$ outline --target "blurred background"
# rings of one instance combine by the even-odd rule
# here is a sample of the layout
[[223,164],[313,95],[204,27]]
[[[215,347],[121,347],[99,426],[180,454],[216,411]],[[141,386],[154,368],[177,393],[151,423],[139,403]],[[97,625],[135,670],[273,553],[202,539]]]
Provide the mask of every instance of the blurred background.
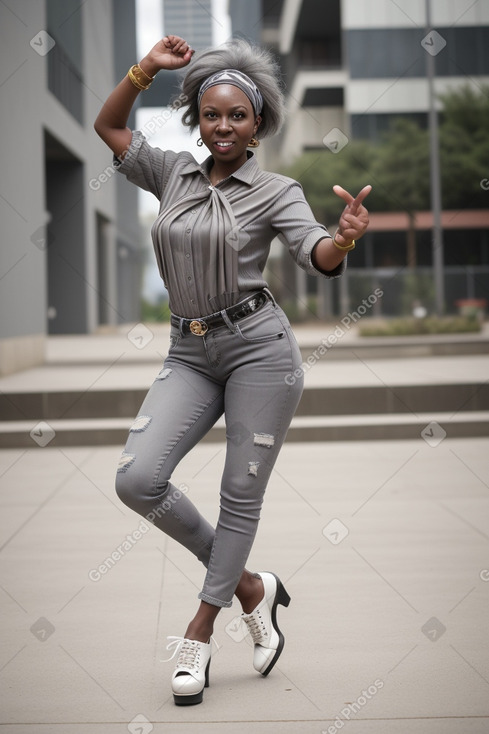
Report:
[[[489,3],[464,0],[370,0],[367,4],[348,0],[36,0],[6,0],[0,4],[0,80],[2,145],[0,287],[0,375],[43,363],[48,334],[91,334],[114,330],[125,324],[167,319],[166,293],[155,266],[149,232],[159,203],[114,173],[111,153],[94,132],[93,123],[104,100],[129,67],[141,59],[162,35],[173,33],[186,38],[196,51],[240,35],[271,49],[281,65],[288,119],[280,135],[261,144],[257,154],[261,167],[290,175],[301,183],[318,220],[334,229],[342,206],[331,190],[336,182],[355,193],[368,182],[374,189],[366,203],[371,213],[371,227],[349,259],[348,276],[333,282],[308,276],[297,267],[281,244],[273,242],[266,275],[274,293],[293,321],[334,321],[355,308],[379,287],[383,291],[364,319],[469,315],[475,328],[484,317],[489,291]],[[201,161],[207,154],[181,125],[179,109],[171,104],[178,96],[179,75],[161,71],[149,90],[140,94],[129,125],[143,130],[153,146],[190,151]]]

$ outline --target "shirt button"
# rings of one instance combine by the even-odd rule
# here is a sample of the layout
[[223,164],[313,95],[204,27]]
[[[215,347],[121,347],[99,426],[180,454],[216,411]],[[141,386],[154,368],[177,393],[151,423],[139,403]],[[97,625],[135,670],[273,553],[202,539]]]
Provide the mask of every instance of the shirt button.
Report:
[[190,258],[190,254],[188,253],[184,256],[188,259]]
[[191,299],[191,303],[194,304],[195,304],[195,300],[193,299]]
[[190,281],[192,280],[191,276],[187,276],[187,280]]
[[190,228],[186,230],[186,233],[189,234],[191,233],[191,229]]

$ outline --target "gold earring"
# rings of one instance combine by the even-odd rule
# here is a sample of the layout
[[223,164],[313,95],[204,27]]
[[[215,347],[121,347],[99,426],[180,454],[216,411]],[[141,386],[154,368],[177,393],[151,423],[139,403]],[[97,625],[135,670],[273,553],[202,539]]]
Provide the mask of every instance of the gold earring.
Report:
[[260,145],[260,141],[253,137],[252,137],[249,143],[248,142],[248,147],[255,148],[256,148]]
[[199,138],[197,141],[197,145],[198,147],[202,147],[203,146],[203,142],[202,138]]

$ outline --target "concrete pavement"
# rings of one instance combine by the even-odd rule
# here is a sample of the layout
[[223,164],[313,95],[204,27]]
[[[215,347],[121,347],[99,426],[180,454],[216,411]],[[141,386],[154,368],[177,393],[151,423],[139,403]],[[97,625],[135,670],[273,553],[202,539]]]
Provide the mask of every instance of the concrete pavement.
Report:
[[[220,732],[235,734],[319,734],[323,732],[414,734],[486,733],[489,729],[488,689],[489,507],[488,439],[445,440],[435,447],[419,441],[287,444],[273,473],[249,567],[258,570],[273,570],[281,576],[292,598],[289,609],[279,608],[279,620],[288,641],[279,663],[266,680],[252,670],[252,647],[237,623],[238,604],[220,614],[214,631],[218,649],[211,664],[211,683],[200,706],[175,708],[169,691],[173,662],[167,662],[166,636],[181,635],[195,608],[205,569],[181,548],[154,528],[141,533],[141,519],[121,504],[113,492],[113,479],[121,446],[1,450],[1,591],[3,614],[0,674],[3,694],[0,730],[14,734],[92,734]],[[175,483],[189,487],[189,495],[211,521],[218,513],[217,489],[224,457],[222,444],[208,444],[197,447],[177,469]],[[105,575],[96,571],[129,535],[131,547]]]

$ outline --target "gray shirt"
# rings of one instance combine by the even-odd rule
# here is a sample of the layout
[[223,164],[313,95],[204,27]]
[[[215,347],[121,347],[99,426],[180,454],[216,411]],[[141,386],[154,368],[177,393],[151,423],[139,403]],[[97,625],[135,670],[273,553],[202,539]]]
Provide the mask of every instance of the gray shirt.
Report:
[[333,271],[325,273],[315,268],[311,260],[312,250],[321,238],[330,237],[326,228],[316,221],[299,184],[290,178],[260,169],[253,154],[249,151],[247,161],[235,172],[215,186],[211,185],[209,174],[213,161],[211,156],[200,165],[189,152],[174,153],[150,146],[141,131],[134,131],[130,146],[122,162],[114,160],[115,167],[133,183],[155,195],[160,202],[159,214],[152,227],[152,237],[160,274],[169,293],[169,305],[172,312],[187,318],[202,317],[233,305],[250,293],[267,286],[263,273],[272,240],[277,236],[286,245],[298,265],[310,274],[337,277],[342,274],[346,266],[345,260]]

